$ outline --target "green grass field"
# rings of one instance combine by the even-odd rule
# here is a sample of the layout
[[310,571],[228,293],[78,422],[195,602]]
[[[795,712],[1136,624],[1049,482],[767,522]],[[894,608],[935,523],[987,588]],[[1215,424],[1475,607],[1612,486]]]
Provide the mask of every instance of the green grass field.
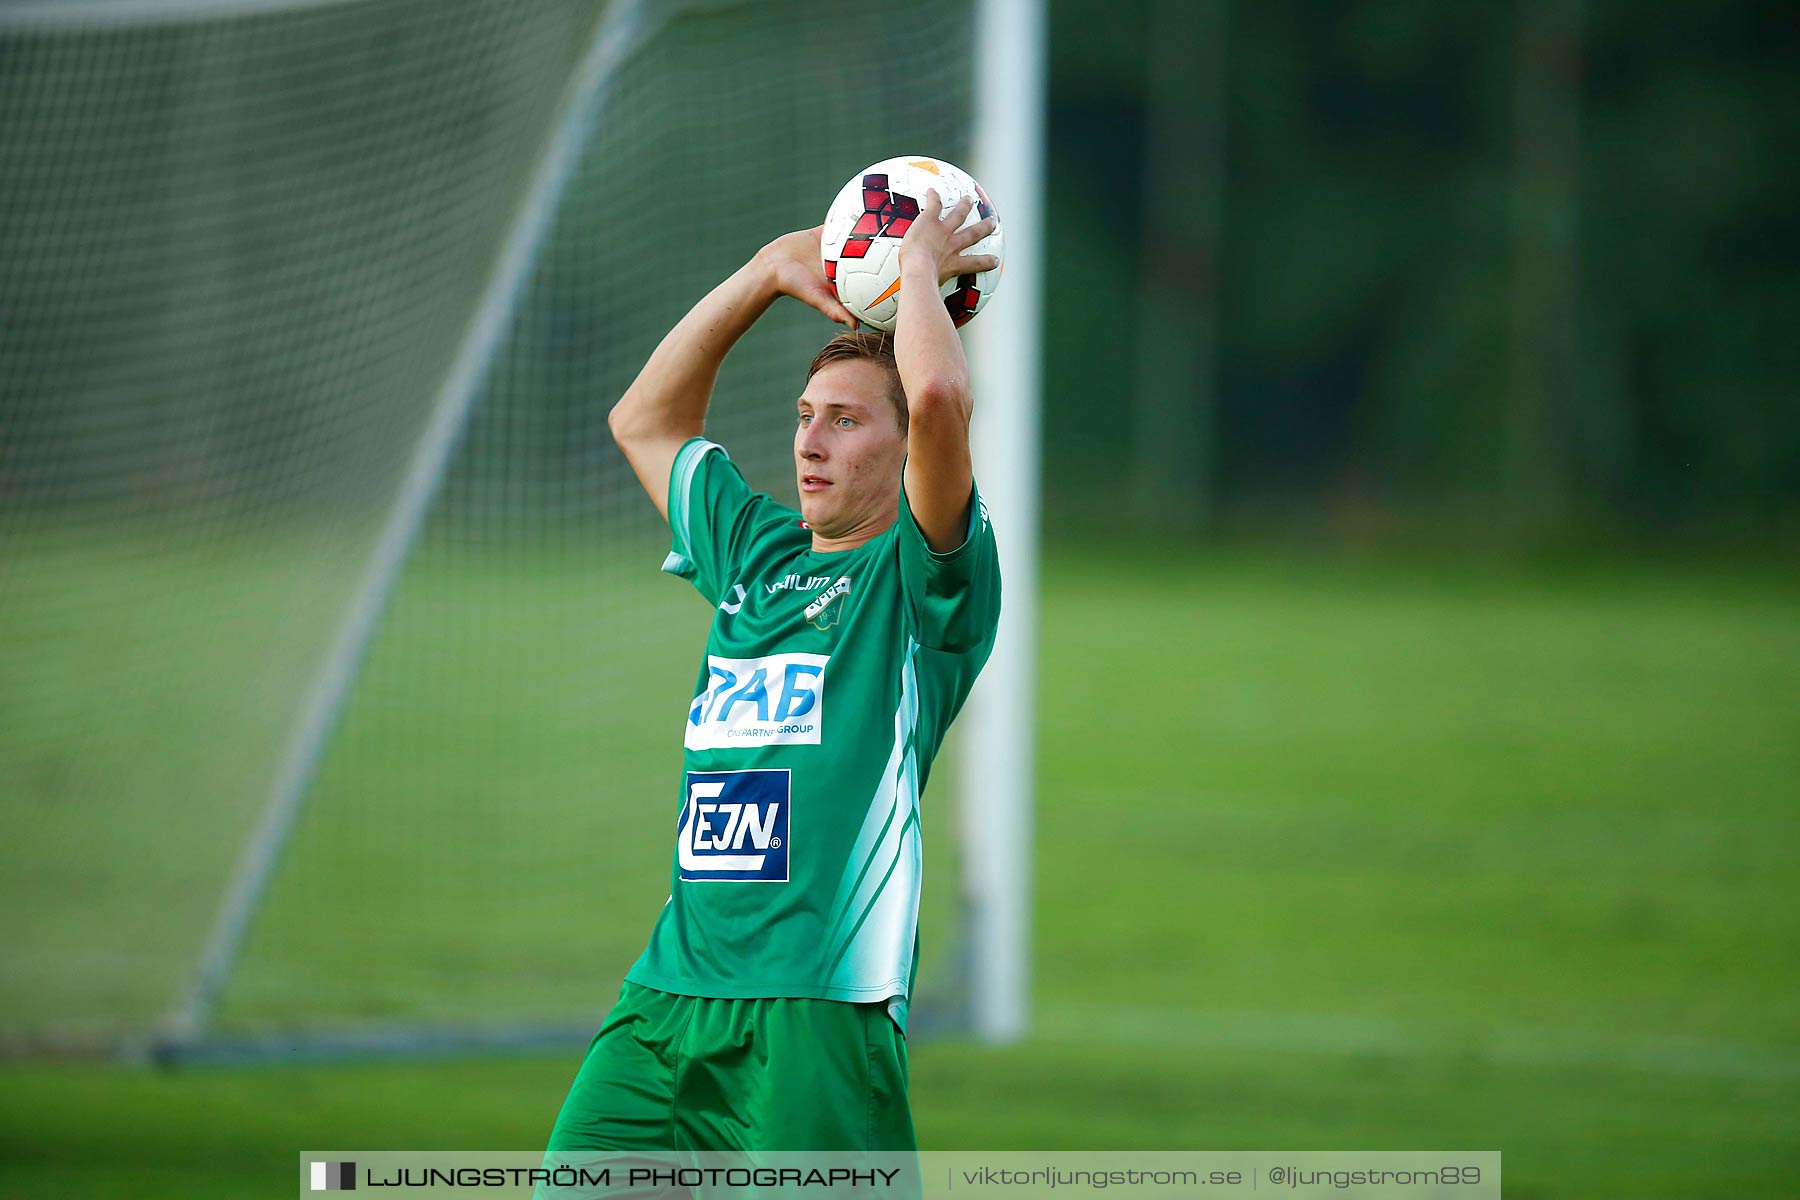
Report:
[[[1800,904],[1791,859],[1800,820],[1800,583],[1773,570],[1608,564],[1566,569],[1241,552],[1181,558],[1117,551],[1063,552],[1046,563],[1039,718],[1034,1036],[1004,1050],[923,1038],[914,1046],[914,1112],[926,1148],[1501,1149],[1509,1197],[1792,1196],[1800,1168]],[[584,563],[503,562],[475,573],[426,561],[408,577],[225,1008],[245,1025],[318,1005],[350,1015],[542,1014],[592,1004],[594,1020],[662,898],[668,813],[619,820],[616,799],[661,787],[664,722],[624,714],[682,705],[703,607],[671,598],[667,629],[610,628]],[[529,1148],[540,1143],[577,1060],[570,1054],[447,1062],[151,1071],[99,1065],[8,1066],[0,1076],[0,1193],[67,1187],[76,1163],[85,1196],[285,1195],[302,1148]],[[107,838],[106,774],[129,768],[128,739],[88,738],[102,752],[61,763],[53,725],[15,689],[0,705],[0,780],[10,796],[0,842],[0,901],[11,914],[0,1014],[14,1023],[150,1002],[131,977],[177,978],[190,950],[153,941],[207,905],[247,819],[195,805],[187,819]],[[216,651],[185,674],[228,690],[232,664],[255,660],[260,696],[304,654],[214,621]],[[112,716],[134,732],[190,727],[208,706],[192,687],[112,697]],[[379,855],[443,856],[480,833],[485,858],[456,873],[416,871],[422,897],[385,894],[369,880]],[[945,775],[928,792],[928,938],[948,910]],[[423,671],[466,644],[496,665],[474,688]],[[226,702],[215,715],[244,746],[276,719]],[[159,861],[210,827],[206,866],[178,873]],[[443,961],[462,952],[486,982],[441,995]],[[520,615],[509,643],[468,632],[497,603]],[[33,631],[79,619],[49,610],[15,615]],[[645,703],[618,708],[599,691],[619,678]],[[115,942],[139,947],[132,971],[101,950]],[[238,566],[193,562],[198,581]]]

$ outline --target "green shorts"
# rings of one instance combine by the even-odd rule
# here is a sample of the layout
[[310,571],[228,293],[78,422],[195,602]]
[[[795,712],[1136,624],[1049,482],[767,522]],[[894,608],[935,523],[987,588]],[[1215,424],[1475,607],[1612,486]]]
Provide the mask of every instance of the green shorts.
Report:
[[588,1050],[552,1130],[547,1150],[913,1151],[916,1143],[907,1096],[906,1041],[882,1004],[794,998],[721,999],[670,994],[627,982]]

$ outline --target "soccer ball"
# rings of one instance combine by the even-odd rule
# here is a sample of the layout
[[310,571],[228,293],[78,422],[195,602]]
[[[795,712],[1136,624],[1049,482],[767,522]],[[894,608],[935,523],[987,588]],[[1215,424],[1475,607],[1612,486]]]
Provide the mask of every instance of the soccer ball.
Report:
[[[946,211],[967,195],[976,199],[963,227],[997,215],[985,192],[970,175],[949,163],[926,156],[896,157],[875,163],[849,180],[832,203],[824,221],[821,240],[824,271],[839,299],[865,327],[891,332],[895,328],[900,284],[899,251],[901,239],[924,206],[926,189],[936,190]],[[995,231],[963,252],[970,255],[990,254],[1002,260],[993,270],[963,275],[944,283],[940,290],[954,325],[960,327],[989,304],[1003,270],[1003,230],[996,224]]]

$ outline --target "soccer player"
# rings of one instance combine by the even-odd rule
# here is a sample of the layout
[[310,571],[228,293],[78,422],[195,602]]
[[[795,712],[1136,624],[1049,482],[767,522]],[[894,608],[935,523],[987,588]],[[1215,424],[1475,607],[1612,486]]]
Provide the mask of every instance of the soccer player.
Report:
[[609,417],[610,430],[673,533],[663,570],[687,579],[715,610],[687,719],[671,895],[578,1072],[551,1133],[549,1150],[915,1150],[907,1093],[906,1016],[915,978],[921,873],[919,802],[933,758],[993,646],[1001,598],[995,539],[973,478],[968,439],[972,400],[963,348],[938,290],[945,279],[995,267],[993,257],[964,253],[995,226],[987,219],[960,231],[969,202],[948,209],[930,192],[901,244],[899,309],[895,333],[840,332],[815,357],[795,412],[794,453],[800,511],[751,490],[723,448],[702,436],[710,395],[724,355],[781,294],[855,328],[820,269],[820,228],[780,236],[702,300],[666,336]]

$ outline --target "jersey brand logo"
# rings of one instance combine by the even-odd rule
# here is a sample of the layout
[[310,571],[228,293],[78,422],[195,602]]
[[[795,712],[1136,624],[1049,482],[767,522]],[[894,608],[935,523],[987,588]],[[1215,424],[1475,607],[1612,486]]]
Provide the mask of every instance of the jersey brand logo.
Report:
[[840,576],[829,588],[815,598],[804,610],[806,620],[820,630],[827,630],[841,619],[846,600],[851,590],[852,582],[849,576]]
[[788,882],[791,775],[785,768],[728,772],[686,772],[686,790],[678,827],[678,863],[681,880],[696,882],[723,881]]
[[792,653],[745,659],[709,655],[705,688],[690,705],[684,745],[691,750],[791,744],[819,744],[821,740],[827,655]]
[[796,573],[791,573],[776,582],[765,584],[766,593],[771,595],[784,590],[810,590],[823,586],[831,580],[829,575],[814,575],[804,577]]

